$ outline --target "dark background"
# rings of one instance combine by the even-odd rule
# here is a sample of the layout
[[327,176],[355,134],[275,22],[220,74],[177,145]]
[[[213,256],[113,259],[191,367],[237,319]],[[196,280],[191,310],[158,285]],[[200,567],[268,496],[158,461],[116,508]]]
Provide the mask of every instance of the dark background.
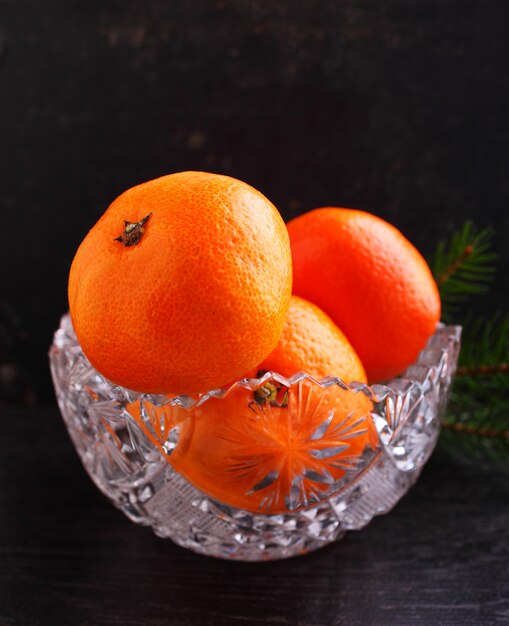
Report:
[[[1,225],[0,265],[2,269],[0,359],[15,366],[3,370],[3,393],[22,401],[53,401],[45,354],[60,315],[66,310],[66,279],[73,254],[86,232],[120,192],[142,181],[179,170],[200,169],[237,176],[260,189],[276,204],[286,219],[317,206],[340,205],[371,210],[398,226],[424,253],[469,217],[480,227],[491,224],[497,231],[495,246],[501,254],[509,242],[509,84],[508,3],[502,0],[301,0],[289,3],[278,0],[153,0],[149,2],[51,0],[24,2],[0,0],[0,193]],[[500,279],[480,307],[503,310],[507,305],[507,281]],[[509,270],[508,255],[502,257],[503,278]]]

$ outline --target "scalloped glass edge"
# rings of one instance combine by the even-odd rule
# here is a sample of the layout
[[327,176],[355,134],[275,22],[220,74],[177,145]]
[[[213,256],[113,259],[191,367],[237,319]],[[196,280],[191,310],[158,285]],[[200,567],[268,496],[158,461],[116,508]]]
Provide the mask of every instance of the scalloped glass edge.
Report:
[[[68,314],[63,316],[49,353],[51,371],[58,403],[66,426],[86,470],[100,490],[133,521],[151,527],[158,536],[170,538],[180,545],[200,553],[221,558],[244,560],[266,560],[291,557],[311,551],[341,538],[347,530],[361,529],[376,515],[388,512],[412,485],[435,447],[459,352],[461,327],[439,325],[416,361],[400,376],[384,384],[345,383],[333,376],[318,380],[302,371],[288,379],[271,371],[256,379],[241,379],[225,389],[216,389],[194,396],[168,396],[138,393],[113,384],[100,375],[89,363],[80,348]],[[290,388],[300,384],[315,385],[323,389],[335,385],[352,392],[366,394],[374,403],[372,416],[379,438],[377,450],[365,452],[356,467],[319,500],[297,510],[276,514],[249,512],[218,502],[189,483],[143,435],[125,408],[126,403],[139,402],[156,407],[177,405],[188,411],[214,398],[220,400],[242,388],[254,391],[271,380]]]

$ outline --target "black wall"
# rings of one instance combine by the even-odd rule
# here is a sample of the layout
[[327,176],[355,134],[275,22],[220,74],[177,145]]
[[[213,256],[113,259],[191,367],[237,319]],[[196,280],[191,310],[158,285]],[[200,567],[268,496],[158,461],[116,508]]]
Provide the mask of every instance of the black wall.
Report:
[[264,192],[288,218],[317,206],[330,204],[362,208],[376,213],[397,225],[424,253],[466,219],[496,228],[496,246],[502,257],[498,281],[483,302],[487,310],[507,307],[509,200],[508,146],[509,142],[509,4],[503,0],[153,0],[148,2],[51,0],[24,2],[0,0],[0,259],[2,270],[0,318],[0,392],[25,401],[52,399],[45,355],[60,314],[66,310],[66,279],[72,256],[81,239],[114,197],[129,186],[163,174],[186,169],[201,169],[240,177]]

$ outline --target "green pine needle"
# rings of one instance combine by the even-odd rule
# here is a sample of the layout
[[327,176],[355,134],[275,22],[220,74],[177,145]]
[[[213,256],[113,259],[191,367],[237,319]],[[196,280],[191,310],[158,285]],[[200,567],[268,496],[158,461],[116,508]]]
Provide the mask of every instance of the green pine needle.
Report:
[[491,249],[492,229],[477,231],[471,222],[466,222],[461,230],[453,234],[449,242],[441,241],[438,245],[430,263],[436,281],[439,288],[443,308],[442,317],[445,322],[451,322],[458,310],[458,304],[465,302],[470,296],[484,293],[488,288],[489,283],[493,278],[495,271],[494,263],[498,257]]
[[487,321],[481,319],[471,320],[466,323],[464,329],[464,337],[458,370],[454,381],[447,413],[444,419],[444,428],[441,440],[442,445],[454,458],[470,463],[474,462],[483,467],[490,468],[495,467],[509,472],[509,314],[504,317],[499,315]]
[[438,245],[430,263],[442,300],[442,318],[447,323],[461,323],[463,327],[462,346],[457,373],[453,384],[441,439],[441,446],[456,459],[482,467],[491,468],[496,467],[509,473],[509,315],[495,315],[492,319],[474,318],[470,315],[460,318],[460,303],[464,309],[471,297],[485,293],[495,273],[494,263],[498,257],[492,250],[492,229],[476,230],[471,222],[466,222],[461,230],[453,234],[449,242],[442,241]]
[[508,379],[503,374],[509,361],[509,315],[504,316],[497,314],[492,319],[486,320],[482,318],[474,319],[468,318],[464,324],[462,346],[457,377],[476,377],[484,375],[501,376],[500,381]]
[[488,467],[495,465],[509,472],[509,376],[506,370],[495,375],[489,374],[471,376],[467,375],[460,375],[455,379],[441,437],[442,446],[455,458],[471,463],[475,462]]

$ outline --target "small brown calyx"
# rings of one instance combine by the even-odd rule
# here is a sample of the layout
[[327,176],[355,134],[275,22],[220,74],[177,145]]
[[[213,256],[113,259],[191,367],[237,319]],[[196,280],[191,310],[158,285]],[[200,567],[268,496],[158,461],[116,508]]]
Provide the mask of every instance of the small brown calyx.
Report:
[[[261,410],[267,404],[273,407],[282,408],[287,408],[289,400],[288,389],[282,385],[274,381],[266,383],[254,391],[252,404],[256,404]],[[264,370],[259,370],[257,374],[257,378],[261,377],[267,372]]]
[[136,245],[141,239],[145,231],[144,226],[150,217],[152,213],[150,213],[147,215],[138,222],[132,223],[128,221],[124,221],[124,230],[120,236],[115,238],[114,241],[118,241],[123,243],[125,247]]

